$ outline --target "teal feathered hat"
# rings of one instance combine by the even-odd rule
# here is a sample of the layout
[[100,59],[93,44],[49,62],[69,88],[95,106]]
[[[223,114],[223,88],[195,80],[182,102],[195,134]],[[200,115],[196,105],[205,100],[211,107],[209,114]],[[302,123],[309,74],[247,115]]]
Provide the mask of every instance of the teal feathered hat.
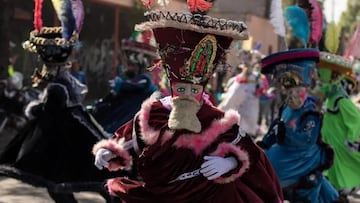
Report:
[[299,48],[280,52],[272,54],[262,59],[262,73],[267,74],[273,74],[276,79],[286,88],[297,86],[310,86],[315,73],[316,64],[319,60],[319,50],[312,48]]
[[287,34],[288,45],[290,49],[285,51],[282,51],[269,55],[261,60],[262,68],[261,72],[265,74],[272,74],[283,87],[288,88],[298,86],[311,86],[315,73],[316,64],[319,60],[320,53],[318,49],[312,48],[306,48],[309,37],[310,29],[310,25],[306,14],[303,9],[297,6],[290,6],[285,9],[285,17],[288,27],[288,36]]

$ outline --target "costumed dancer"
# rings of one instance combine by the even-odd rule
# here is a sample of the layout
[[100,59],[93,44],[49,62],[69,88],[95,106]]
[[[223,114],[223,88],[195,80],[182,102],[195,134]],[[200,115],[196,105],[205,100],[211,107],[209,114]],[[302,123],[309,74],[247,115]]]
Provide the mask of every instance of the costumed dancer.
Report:
[[146,69],[151,67],[158,58],[156,47],[151,44],[152,32],[150,31],[145,31],[143,32],[134,32],[132,37],[128,39],[123,39],[121,42],[121,72],[122,72],[121,76],[116,76],[114,80],[110,80],[110,86],[112,87],[112,91],[106,96],[95,103],[92,107],[91,113],[104,128],[108,133],[113,134],[117,128],[131,119],[140,108],[143,101],[151,96],[154,92],[158,90],[157,86],[153,83],[153,79]]
[[82,84],[70,74],[70,65],[67,60],[71,54],[73,46],[77,43],[80,30],[80,25],[76,23],[72,9],[82,9],[81,1],[72,1],[53,1],[54,8],[57,12],[62,23],[62,27],[42,27],[41,10],[42,1],[36,1],[35,10],[35,29],[30,34],[30,38],[24,45],[27,50],[38,54],[44,64],[41,71],[35,70],[34,79],[45,88],[42,96],[39,100],[31,102],[26,108],[26,114],[30,120],[24,128],[9,144],[0,156],[0,174],[18,179],[37,187],[46,187],[50,196],[55,202],[70,203],[77,202],[72,192],[87,191],[99,192],[107,200],[111,202],[111,198],[103,187],[104,179],[120,175],[117,173],[112,173],[98,170],[93,164],[93,157],[91,153],[92,146],[100,140],[106,137],[101,127],[96,122],[84,109],[81,103],[87,90],[86,86]]
[[[319,50],[310,48],[296,48],[285,51],[282,51],[269,55],[262,60],[262,73],[267,74],[272,74],[285,90],[286,96],[286,100],[283,106],[279,111],[279,117],[271,125],[269,130],[258,144],[264,149],[266,154],[273,166],[280,180],[285,199],[291,202],[302,202],[321,203],[326,202],[330,203],[339,201],[339,196],[336,190],[324,176],[322,172],[331,166],[333,159],[333,152],[330,146],[323,142],[320,134],[322,117],[322,113],[316,110],[316,105],[308,93],[316,73],[316,64],[319,59]],[[306,25],[306,13],[299,7],[295,6],[291,6],[285,9],[285,13],[289,24],[296,22],[296,26]],[[300,38],[291,38],[295,44],[299,43],[305,45],[308,39],[299,37]],[[297,30],[293,30],[295,35]]]
[[[23,113],[26,105],[28,101],[26,99],[24,91],[22,91],[23,87],[23,76],[20,72],[14,71],[13,67],[9,67],[8,70],[9,77],[5,81],[0,81],[1,85],[0,90],[0,137],[5,133],[10,133],[10,131],[15,131],[19,130],[24,126],[27,121]],[[4,142],[3,140],[0,141]]]
[[331,148],[323,143],[320,135],[321,121],[322,117],[320,112],[316,111],[316,105],[308,95],[307,90],[311,82],[311,78],[319,56],[318,49],[295,49],[276,53],[268,56],[263,59],[263,73],[267,74],[273,72],[284,88],[287,96],[286,103],[280,112],[280,117],[271,124],[268,132],[258,144],[266,150],[266,154],[273,166],[280,180],[283,190],[285,198],[293,202],[335,202],[338,198],[338,193],[322,174],[322,171],[330,166],[332,162],[332,152]]
[[321,131],[324,141],[332,146],[335,153],[334,165],[328,170],[326,174],[331,183],[338,189],[343,196],[349,195],[355,189],[360,186],[360,175],[358,171],[360,163],[360,112],[347,93],[347,91],[341,83],[344,81],[344,76],[352,74],[352,62],[340,56],[326,52],[321,52],[320,64],[318,64],[319,70],[319,78],[321,82],[319,90],[324,93],[325,97],[324,106],[324,114],[323,125]]
[[[137,202],[172,202],[176,203],[205,202],[236,202],[241,203],[282,202],[282,195],[280,186],[277,178],[263,151],[254,144],[252,139],[238,126],[240,115],[234,110],[223,112],[211,104],[203,93],[205,86],[212,75],[218,61],[230,45],[233,39],[242,40],[247,39],[247,31],[246,26],[243,22],[227,21],[200,14],[162,11],[149,11],[144,15],[149,21],[136,26],[136,29],[152,29],[158,45],[163,67],[166,71],[170,81],[171,91],[171,96],[156,100],[149,99],[144,102],[138,114],[130,121],[118,129],[112,139],[104,140],[94,146],[95,164],[100,168],[104,167],[113,171],[122,170],[132,167],[136,168],[140,178],[137,180],[121,177],[109,180],[107,186],[112,195],[120,196],[126,203]],[[195,2],[189,0],[190,11],[205,11],[211,7],[211,3],[203,1],[208,8],[195,7]]]
[[240,121],[240,125],[251,137],[256,138],[258,128],[257,124],[259,116],[260,106],[259,95],[260,97],[260,92],[265,92],[267,87],[265,87],[261,78],[261,74],[256,68],[260,66],[260,62],[262,54],[256,50],[249,51],[243,51],[244,66],[241,73],[229,79],[227,86],[227,90],[224,94],[222,100],[218,106],[222,110],[226,110],[233,109],[237,110],[242,117]]

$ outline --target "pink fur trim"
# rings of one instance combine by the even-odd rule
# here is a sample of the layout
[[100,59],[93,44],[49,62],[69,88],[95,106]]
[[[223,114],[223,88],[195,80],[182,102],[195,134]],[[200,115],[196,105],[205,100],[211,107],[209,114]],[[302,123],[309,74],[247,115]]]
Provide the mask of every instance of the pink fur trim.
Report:
[[106,185],[107,188],[110,195],[113,196],[117,196],[116,192],[112,189],[114,187],[112,186],[115,182],[115,179],[108,179]]
[[229,130],[233,125],[238,123],[240,116],[237,111],[233,110],[228,110],[222,119],[213,121],[209,128],[199,134],[187,134],[180,136],[174,144],[176,147],[181,148],[181,147],[186,148],[192,148],[198,156],[207,146],[208,146],[219,136]]
[[170,130],[166,130],[163,135],[162,137],[161,144],[163,144],[167,141],[173,136],[174,132]]
[[215,152],[211,153],[211,155],[216,156],[224,157],[228,154],[230,153],[235,155],[238,157],[234,157],[239,161],[241,161],[241,166],[235,174],[234,172],[231,176],[227,177],[220,177],[216,179],[215,178],[215,182],[225,184],[233,181],[237,178],[241,176],[246,172],[250,165],[248,153],[245,151],[240,149],[239,146],[234,145],[229,143],[221,143],[218,147]]
[[[99,149],[104,148],[109,150],[113,152],[117,157],[109,161],[108,170],[113,171],[121,170],[130,168],[132,164],[132,158],[129,154],[123,147],[123,139],[120,139],[118,143],[117,143],[113,140],[108,139],[110,140],[102,140],[95,144],[92,150],[92,152],[95,156]],[[120,158],[123,161],[119,161]]]
[[139,124],[141,129],[142,135],[142,139],[143,139],[145,143],[150,145],[155,143],[159,137],[160,131],[155,130],[151,127],[150,127],[148,123],[150,116],[150,112],[152,105],[153,104],[155,100],[153,99],[148,99],[143,102],[139,117]]

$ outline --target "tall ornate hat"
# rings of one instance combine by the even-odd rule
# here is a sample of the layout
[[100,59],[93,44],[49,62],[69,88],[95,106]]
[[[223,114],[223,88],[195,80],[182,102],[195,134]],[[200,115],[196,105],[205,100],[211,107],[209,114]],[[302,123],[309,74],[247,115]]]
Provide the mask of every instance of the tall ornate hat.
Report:
[[53,63],[51,64],[63,63],[67,60],[71,53],[74,45],[78,39],[78,34],[74,32],[68,40],[62,38],[62,33],[63,27],[43,27],[39,30],[33,30],[30,34],[29,40],[23,44],[24,48],[25,49],[31,52],[37,53],[46,64]]
[[[262,59],[262,68],[261,72],[265,74],[271,74],[277,79],[280,84],[286,88],[297,86],[309,86],[312,84],[315,73],[316,64],[319,60],[320,54],[319,50],[314,48],[306,48],[310,35],[310,26],[306,12],[301,7],[295,6],[290,6],[285,9],[285,18],[288,26],[292,32],[289,35],[293,42],[300,42],[298,43],[289,43],[288,46],[293,48],[288,50],[275,53],[268,56]],[[295,48],[291,46],[296,45]]]
[[70,55],[74,44],[77,43],[78,35],[81,31],[84,15],[82,0],[65,0],[59,1],[55,0],[51,1],[61,23],[61,27],[43,27],[42,16],[42,0],[35,0],[34,23],[35,29],[30,32],[30,36],[28,41],[24,42],[23,46],[27,51],[38,53],[46,65],[47,64],[60,64],[65,62]]
[[303,86],[310,86],[315,73],[316,64],[320,57],[318,49],[310,48],[299,48],[286,51],[278,52],[270,55],[262,59],[262,73],[267,74],[273,74],[284,87]]
[[155,44],[152,44],[151,41],[153,37],[151,30],[143,32],[134,32],[132,37],[130,38],[123,39],[121,42],[121,50],[122,52],[130,62],[139,65],[140,68],[146,68],[150,67],[155,60],[159,57],[157,51]]
[[190,1],[188,1],[189,10],[193,13],[181,12],[172,12],[159,10],[146,12],[145,15],[148,21],[135,26],[135,30],[145,30],[152,29],[158,46],[158,47],[163,66],[167,72],[170,81],[178,81],[191,83],[205,85],[211,76],[217,64],[230,45],[233,39],[241,40],[248,39],[247,26],[242,22],[214,18],[204,14],[204,12],[211,7],[211,3],[204,1],[202,5],[206,5],[206,7],[198,7]]
[[319,79],[323,82],[327,83],[339,79],[338,76],[342,75],[347,76],[351,76],[352,72],[352,68],[353,64],[351,60],[343,57],[339,55],[335,54],[337,50],[339,45],[339,41],[340,29],[336,24],[333,23],[328,25],[326,32],[325,39],[325,46],[328,52],[320,52],[320,61],[318,65],[319,71]]

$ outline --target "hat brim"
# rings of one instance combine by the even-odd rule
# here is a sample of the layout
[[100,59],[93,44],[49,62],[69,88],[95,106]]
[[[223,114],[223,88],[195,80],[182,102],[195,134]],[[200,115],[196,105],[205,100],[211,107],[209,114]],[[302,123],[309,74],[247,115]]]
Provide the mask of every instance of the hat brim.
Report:
[[236,21],[221,19],[214,18],[209,16],[203,16],[199,14],[180,13],[165,11],[157,10],[159,11],[151,11],[144,14],[150,20],[143,23],[135,25],[135,30],[140,31],[150,30],[158,28],[165,28],[170,27],[184,30],[188,30],[197,32],[202,33],[211,34],[233,38],[235,40],[247,40],[249,37],[246,24],[240,21]]
[[305,48],[301,49],[294,49],[286,51],[278,52],[270,55],[262,59],[261,73],[265,74],[269,74],[273,72],[276,65],[281,64],[291,63],[304,60],[313,61],[318,62],[319,60],[320,55],[318,49],[308,48]]

